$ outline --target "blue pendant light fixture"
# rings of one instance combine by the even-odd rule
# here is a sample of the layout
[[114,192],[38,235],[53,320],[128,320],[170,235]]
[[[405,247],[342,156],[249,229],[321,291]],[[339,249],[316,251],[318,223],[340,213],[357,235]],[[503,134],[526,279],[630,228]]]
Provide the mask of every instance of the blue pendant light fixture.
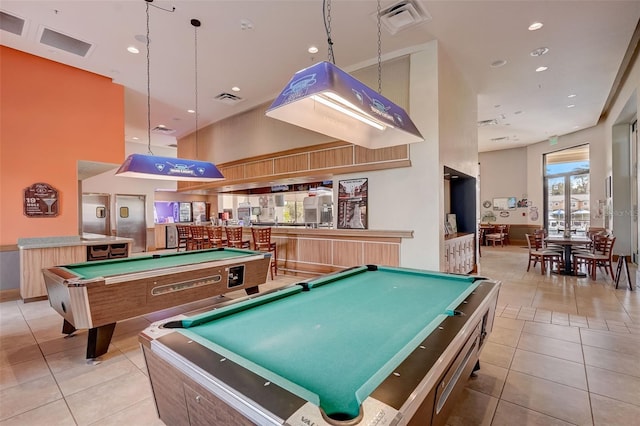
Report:
[[[149,19],[149,5],[154,0],[146,0],[146,15],[147,77],[147,123],[148,145],[148,154],[133,154],[128,157],[116,172],[117,176],[148,179],[200,182],[208,182],[225,178],[213,163],[189,159],[157,156],[153,155],[151,148],[150,90]],[[195,140],[197,157],[198,112],[197,83],[197,29],[201,22],[194,18],[191,22],[195,29],[195,66],[196,72],[195,80],[196,104],[195,108],[196,120]]]
[[[377,92],[334,65],[332,43],[330,33],[330,20],[324,12],[329,48],[329,58],[331,62],[324,61],[297,72],[268,109],[265,115],[341,140],[373,149],[425,141],[405,110],[380,94],[381,90],[380,5],[378,0],[378,67],[379,87]],[[327,5],[330,12],[330,0],[324,0],[323,5]]]

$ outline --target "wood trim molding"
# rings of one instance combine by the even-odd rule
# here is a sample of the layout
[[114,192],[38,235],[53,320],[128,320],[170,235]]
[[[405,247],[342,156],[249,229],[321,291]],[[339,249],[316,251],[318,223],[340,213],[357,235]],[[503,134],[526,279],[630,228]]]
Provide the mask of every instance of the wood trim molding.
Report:
[[240,190],[281,183],[290,183],[290,179],[297,179],[306,180],[310,179],[319,180],[329,179],[336,174],[354,173],[405,167],[411,167],[408,145],[404,145],[377,149],[369,149],[344,142],[334,142],[283,151],[267,155],[262,155],[216,165],[224,176],[225,180],[207,183],[178,182],[178,192],[190,192],[195,191],[212,192]]

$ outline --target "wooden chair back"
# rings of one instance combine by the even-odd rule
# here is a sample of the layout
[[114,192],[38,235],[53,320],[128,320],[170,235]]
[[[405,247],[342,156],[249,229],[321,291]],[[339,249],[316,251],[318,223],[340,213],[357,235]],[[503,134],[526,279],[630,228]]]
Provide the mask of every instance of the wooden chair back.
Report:
[[245,241],[241,238],[243,238],[243,228],[239,226],[237,227],[226,227],[227,245],[228,247],[243,248],[249,248],[249,241]]
[[274,280],[274,274],[277,275],[277,248],[276,243],[271,241],[271,227],[252,227],[253,246],[254,250],[261,251],[268,251],[272,253],[271,263],[270,267],[271,275],[271,279]]
[[176,227],[178,235],[178,244],[177,249],[179,252],[182,247],[186,250],[189,250],[189,241],[191,236],[189,226],[185,225],[177,225]]
[[223,226],[208,226],[206,228],[208,240],[211,247],[221,247],[223,240]]
[[271,243],[271,227],[251,227],[252,233],[254,250],[269,250]]
[[193,225],[189,227],[191,235],[190,243],[192,249],[201,249],[205,248],[206,243],[205,238],[205,227],[201,225]]

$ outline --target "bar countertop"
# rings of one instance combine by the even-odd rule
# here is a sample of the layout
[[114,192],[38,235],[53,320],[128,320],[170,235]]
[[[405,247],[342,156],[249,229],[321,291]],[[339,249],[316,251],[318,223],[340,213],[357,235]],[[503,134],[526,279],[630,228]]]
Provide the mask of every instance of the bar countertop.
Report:
[[130,238],[87,233],[84,233],[80,236],[67,236],[45,237],[19,238],[17,245],[19,249],[34,249],[58,247],[73,246],[89,246],[107,244],[133,243],[134,239]]

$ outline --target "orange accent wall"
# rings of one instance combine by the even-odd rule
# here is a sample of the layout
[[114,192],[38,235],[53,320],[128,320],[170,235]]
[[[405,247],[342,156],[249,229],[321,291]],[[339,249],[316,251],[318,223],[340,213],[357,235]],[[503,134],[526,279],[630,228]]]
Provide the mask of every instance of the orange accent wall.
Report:
[[[124,160],[124,87],[113,83],[111,79],[5,47],[0,45],[0,246],[16,244],[19,237],[71,236],[79,233],[77,160],[119,164]],[[23,190],[37,182],[47,183],[59,191],[59,215],[54,218],[31,218],[23,214]]]

